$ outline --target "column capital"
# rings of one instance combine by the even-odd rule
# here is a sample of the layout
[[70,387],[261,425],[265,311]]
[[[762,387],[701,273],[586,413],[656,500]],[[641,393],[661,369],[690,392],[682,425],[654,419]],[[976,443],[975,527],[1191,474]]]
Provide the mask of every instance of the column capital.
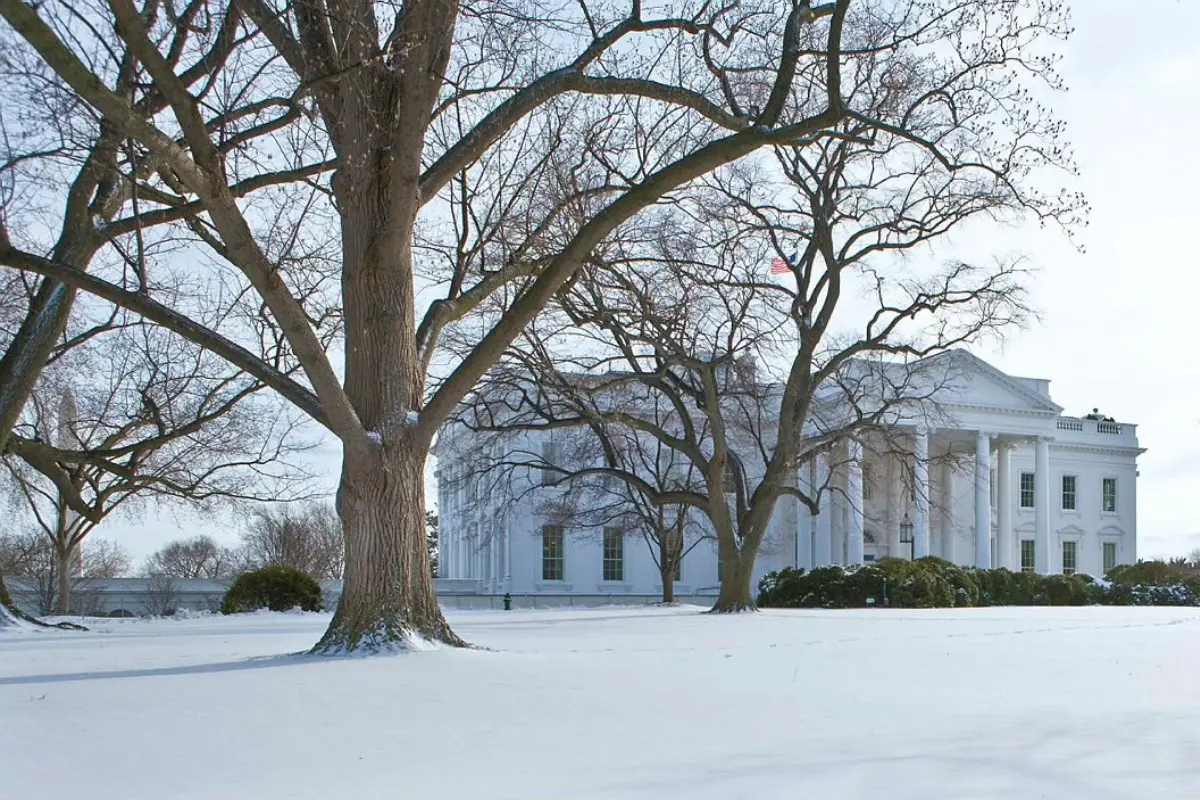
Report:
[[1055,441],[1055,437],[1048,435],[1039,435],[1035,437],[1035,438],[1038,443],[1042,443],[1049,444]]

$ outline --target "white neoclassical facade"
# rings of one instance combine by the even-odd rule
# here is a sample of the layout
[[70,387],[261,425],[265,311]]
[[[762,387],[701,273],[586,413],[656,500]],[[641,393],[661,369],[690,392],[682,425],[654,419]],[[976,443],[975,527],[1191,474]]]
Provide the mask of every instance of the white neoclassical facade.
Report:
[[[1048,380],[1010,376],[960,349],[937,357],[955,365],[955,385],[942,393],[937,419],[898,425],[880,436],[864,435],[816,457],[795,476],[803,487],[823,486],[816,515],[791,497],[779,500],[756,565],[756,578],[778,568],[861,563],[887,556],[910,558],[933,555],[959,564],[1053,573],[1101,574],[1116,564],[1133,563],[1137,557],[1137,457],[1141,454],[1135,426],[1095,413],[1071,416],[1051,398]],[[648,544],[637,534],[565,530],[539,514],[538,494],[560,491],[549,485],[524,493],[521,503],[503,503],[476,480],[461,480],[449,447],[437,447],[442,577],[477,581],[483,593],[607,596],[658,596],[662,585]],[[715,593],[719,581],[715,541],[691,541],[676,583],[676,594],[683,597]],[[522,449],[545,452],[546,443],[532,440],[541,434],[528,434]]]

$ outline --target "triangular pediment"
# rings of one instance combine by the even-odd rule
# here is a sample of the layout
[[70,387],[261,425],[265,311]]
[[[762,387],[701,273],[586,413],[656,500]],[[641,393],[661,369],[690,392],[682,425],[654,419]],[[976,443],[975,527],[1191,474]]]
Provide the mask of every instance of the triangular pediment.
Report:
[[964,350],[953,350],[926,360],[932,363],[936,359],[945,369],[944,389],[939,391],[941,402],[956,405],[994,408],[1028,412],[1061,413],[1062,409],[1048,397],[1038,392],[1026,382],[1012,377]]

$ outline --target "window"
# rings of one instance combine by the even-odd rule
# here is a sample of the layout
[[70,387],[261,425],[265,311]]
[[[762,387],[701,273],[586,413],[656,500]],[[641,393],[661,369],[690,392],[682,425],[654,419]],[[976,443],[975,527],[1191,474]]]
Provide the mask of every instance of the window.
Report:
[[1035,473],[1031,472],[1021,472],[1019,484],[1020,504],[1020,508],[1033,508],[1035,503]]
[[605,528],[603,542],[602,581],[624,581],[624,536],[619,528]]
[[874,495],[874,473],[873,464],[869,463],[864,463],[862,468],[863,484],[863,501],[868,503],[873,501]]
[[545,525],[542,529],[542,581],[560,581],[564,579],[564,535],[562,526],[552,525]]
[[1073,511],[1077,509],[1077,477],[1073,475],[1063,475],[1061,479],[1061,509]]
[[997,509],[997,484],[996,472],[994,469],[989,471],[989,504],[991,509]]
[[[559,461],[559,448],[554,442],[544,441],[541,445],[541,459],[544,464],[557,466]],[[559,474],[554,470],[542,468],[540,472],[540,481],[541,485],[552,485],[558,481]]]
[[1035,555],[1035,540],[1021,540],[1020,545],[1020,568],[1022,572],[1034,572],[1036,564]]
[[1117,562],[1117,544],[1114,542],[1104,542],[1102,545],[1102,558],[1103,570],[1105,573],[1116,566]]
[[1110,513],[1116,512],[1117,508],[1117,482],[1116,478],[1102,478],[1102,511]]
[[1062,544],[1062,573],[1065,575],[1074,575],[1077,568],[1077,555],[1078,543],[1074,541],[1064,541]]

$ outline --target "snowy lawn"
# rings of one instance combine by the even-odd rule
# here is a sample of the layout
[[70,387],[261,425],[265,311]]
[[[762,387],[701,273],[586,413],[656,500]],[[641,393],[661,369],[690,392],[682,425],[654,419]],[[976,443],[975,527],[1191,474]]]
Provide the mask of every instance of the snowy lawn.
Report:
[[381,658],[329,660],[285,655],[312,646],[328,621],[324,614],[267,614],[174,621],[102,620],[92,633],[16,632],[0,634],[0,796],[7,798],[454,798],[691,798],[950,797],[1155,798],[1200,796],[1200,610],[1096,608],[767,613],[713,618],[691,608],[451,613],[457,631],[493,651],[437,651]]

